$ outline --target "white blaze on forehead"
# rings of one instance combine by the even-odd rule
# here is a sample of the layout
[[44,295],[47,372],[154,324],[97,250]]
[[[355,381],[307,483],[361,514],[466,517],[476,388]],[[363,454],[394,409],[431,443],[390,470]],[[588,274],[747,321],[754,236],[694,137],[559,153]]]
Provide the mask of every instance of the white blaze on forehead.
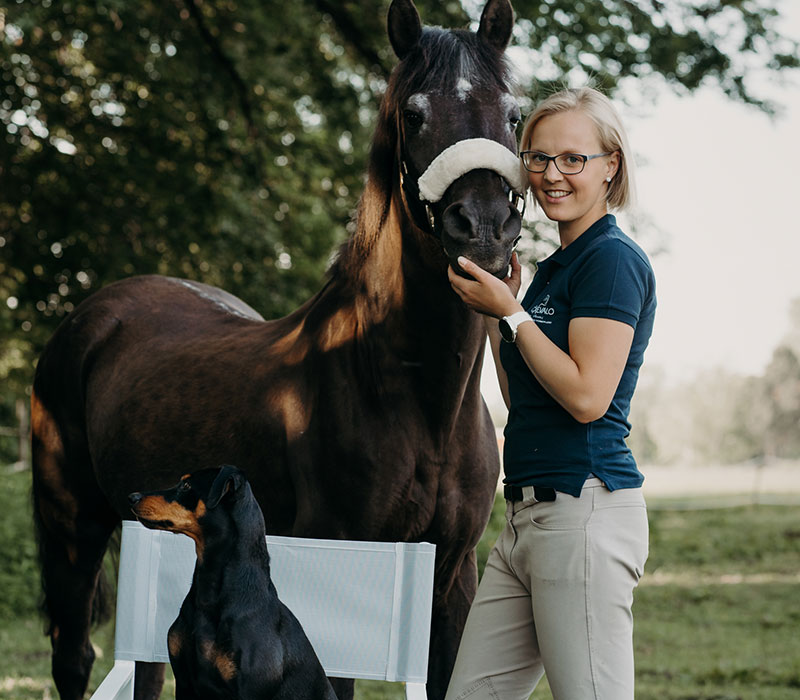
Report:
[[465,101],[469,95],[472,89],[472,85],[470,81],[462,77],[458,81],[456,87],[456,91],[457,97],[461,102]]
[[421,112],[424,116],[428,116],[430,113],[430,101],[427,95],[423,93],[415,93],[407,100],[407,107]]
[[498,142],[483,138],[461,140],[447,148],[436,157],[418,180],[420,200],[433,203],[439,201],[452,182],[471,170],[480,169],[491,169],[504,178],[512,189],[524,194],[526,182],[522,174],[517,154]]
[[500,101],[501,105],[506,108],[510,112],[517,107],[518,110],[518,104],[516,99],[510,93],[505,93],[501,96]]

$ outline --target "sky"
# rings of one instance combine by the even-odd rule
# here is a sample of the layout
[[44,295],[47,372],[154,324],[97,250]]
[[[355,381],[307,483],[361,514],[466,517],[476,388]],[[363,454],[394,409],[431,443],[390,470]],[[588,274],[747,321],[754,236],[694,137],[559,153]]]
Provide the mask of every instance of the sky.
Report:
[[[664,87],[655,100],[645,97],[628,105],[618,103],[637,161],[638,213],[633,217],[619,216],[620,224],[647,251],[656,274],[658,305],[654,331],[641,373],[641,382],[656,376],[670,384],[685,382],[715,367],[746,375],[760,375],[789,329],[790,301],[800,298],[800,217],[795,209],[800,203],[800,76],[794,76],[789,85],[778,85],[776,81],[759,85],[757,94],[771,97],[781,108],[781,115],[773,119],[754,107],[742,105],[725,96],[718,87],[708,86],[691,95],[678,95]],[[782,3],[786,16],[779,30],[787,36],[800,39],[800,2]],[[489,403],[502,405],[491,359],[488,355],[482,388]]]
[[787,112],[775,121],[752,108],[733,103],[709,88],[692,97],[662,96],[652,116],[628,125],[631,139],[642,161],[638,175],[640,208],[660,232],[644,231],[641,243],[650,256],[657,278],[658,307],[656,325],[645,361],[662,367],[668,376],[677,380],[716,366],[746,374],[760,374],[789,327],[789,303],[800,296],[800,224],[795,209],[800,199],[800,88],[779,97]]

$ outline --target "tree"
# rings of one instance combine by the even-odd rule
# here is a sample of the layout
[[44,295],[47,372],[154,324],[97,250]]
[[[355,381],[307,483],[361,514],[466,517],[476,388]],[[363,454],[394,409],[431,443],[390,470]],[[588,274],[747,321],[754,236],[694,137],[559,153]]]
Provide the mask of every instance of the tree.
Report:
[[[0,10],[0,227],[0,371],[18,390],[30,381],[31,363],[59,320],[90,292],[120,277],[142,273],[170,274],[206,281],[234,292],[269,317],[287,312],[318,288],[334,247],[345,238],[362,182],[366,151],[379,97],[393,63],[384,28],[388,0],[376,1],[371,12],[352,0],[303,0],[289,4],[266,0],[99,0],[95,1],[9,0]],[[770,108],[749,86],[745,72],[756,59],[769,72],[798,67],[797,47],[776,33],[777,12],[771,4],[740,0],[712,3],[609,0],[517,0],[518,29],[516,39],[541,82],[520,86],[531,97],[565,78],[588,73],[611,92],[622,79],[661,76],[679,89],[692,89],[712,79],[731,97]],[[478,3],[418,1],[427,22],[461,27],[477,17]]]

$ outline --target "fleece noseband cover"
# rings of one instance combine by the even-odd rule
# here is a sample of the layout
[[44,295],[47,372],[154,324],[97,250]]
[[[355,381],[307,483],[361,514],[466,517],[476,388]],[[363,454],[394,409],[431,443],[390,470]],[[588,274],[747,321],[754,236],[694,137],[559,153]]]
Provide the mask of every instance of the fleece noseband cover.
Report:
[[473,138],[459,141],[442,151],[431,163],[418,180],[419,196],[421,201],[432,203],[438,202],[452,182],[471,170],[480,169],[490,169],[502,176],[514,191],[524,195],[526,183],[517,155],[499,142],[484,138]]

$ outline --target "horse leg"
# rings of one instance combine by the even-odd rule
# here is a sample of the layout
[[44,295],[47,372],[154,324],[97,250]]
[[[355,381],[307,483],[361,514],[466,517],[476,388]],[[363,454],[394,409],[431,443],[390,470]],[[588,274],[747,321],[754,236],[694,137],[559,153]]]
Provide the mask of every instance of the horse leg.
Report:
[[468,613],[477,589],[478,578],[475,549],[473,549],[463,558],[460,567],[451,579],[446,591],[441,590],[439,580],[434,585],[434,596],[431,626],[431,633],[427,688],[427,695],[430,700],[442,700],[445,696]]
[[81,700],[86,690],[95,655],[89,639],[90,624],[100,619],[97,595],[103,557],[109,537],[113,531],[115,522],[100,523],[77,518],[71,526],[60,533],[49,528],[48,517],[54,514],[44,499],[38,498],[39,517],[47,524],[40,532],[40,549],[42,553],[42,578],[45,594],[44,605],[50,619],[49,633],[52,649],[52,675],[61,700]]
[[134,700],[157,700],[161,693],[165,678],[165,663],[156,663],[136,662],[135,666],[134,689]]
[[[62,700],[81,700],[86,690],[95,655],[89,639],[90,625],[107,617],[110,611],[102,594],[102,561],[110,537],[119,521],[95,483],[86,449],[68,449],[62,436],[71,432],[60,427],[34,394],[32,405],[32,444],[33,508],[42,570],[43,610],[49,619],[49,628],[52,650],[52,672],[55,684]],[[69,458],[67,453],[79,454],[80,459]]]
[[354,696],[354,681],[351,679],[335,678],[331,677],[329,680],[338,700],[353,700]]

